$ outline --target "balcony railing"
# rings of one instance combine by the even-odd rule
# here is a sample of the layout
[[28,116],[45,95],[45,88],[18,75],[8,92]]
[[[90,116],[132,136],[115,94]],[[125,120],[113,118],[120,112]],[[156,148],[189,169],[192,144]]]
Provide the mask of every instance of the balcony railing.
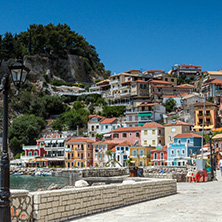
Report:
[[114,84],[120,82],[120,80],[118,79],[114,79],[116,80],[110,80],[109,84]]

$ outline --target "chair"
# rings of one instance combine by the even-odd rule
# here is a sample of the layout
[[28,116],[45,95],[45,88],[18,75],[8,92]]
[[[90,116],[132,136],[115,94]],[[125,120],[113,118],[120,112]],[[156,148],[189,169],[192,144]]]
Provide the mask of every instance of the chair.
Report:
[[198,172],[196,171],[188,171],[187,176],[186,174],[186,182],[189,182],[187,180],[188,180],[188,178],[190,183],[192,181],[193,182],[197,182],[196,177],[196,176]]

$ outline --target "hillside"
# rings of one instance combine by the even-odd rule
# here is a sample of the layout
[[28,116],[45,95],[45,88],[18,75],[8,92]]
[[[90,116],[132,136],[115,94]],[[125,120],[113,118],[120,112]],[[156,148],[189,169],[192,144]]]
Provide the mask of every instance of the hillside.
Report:
[[4,35],[0,35],[0,59],[8,60],[20,57],[24,57],[25,63],[31,71],[30,73],[33,78],[40,78],[47,73],[50,79],[57,78],[70,82],[92,83],[94,79],[98,78],[102,79],[106,78],[110,75],[110,71],[106,71],[103,63],[101,63],[95,47],[89,44],[85,39],[85,38],[74,31],[66,24],[60,24],[56,25],[50,24],[44,26],[33,24],[24,32],[20,32],[19,34],[5,33]]

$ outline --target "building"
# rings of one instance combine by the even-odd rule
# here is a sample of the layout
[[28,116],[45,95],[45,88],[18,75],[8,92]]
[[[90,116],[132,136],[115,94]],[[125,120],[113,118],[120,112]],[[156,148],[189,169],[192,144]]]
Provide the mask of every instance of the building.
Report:
[[145,167],[151,165],[151,151],[156,148],[155,147],[147,146],[135,145],[137,146],[131,146],[130,149],[130,157],[132,161],[133,164],[134,162],[136,166],[141,166]]
[[164,106],[157,103],[150,103],[149,101],[145,101],[141,103],[138,106],[126,109],[126,114],[125,112],[126,120],[126,126],[129,127],[143,126],[145,123],[149,122],[153,122],[157,121],[161,122],[163,119],[163,114],[167,113],[166,112],[166,108]]
[[201,66],[191,65],[192,64],[186,65],[187,64],[183,64],[181,65],[174,65],[171,71],[170,70],[170,74],[175,75],[178,77],[182,76],[180,75],[185,75],[187,79],[191,78],[193,75],[194,79],[195,79],[200,76],[202,75],[202,68]]
[[127,166],[127,164],[126,160],[128,160],[130,156],[130,148],[133,144],[126,140],[127,141],[122,142],[117,145],[116,145],[115,149],[115,153],[116,159],[123,167]]
[[168,166],[184,166],[193,154],[194,155],[198,155],[202,146],[202,136],[192,133],[181,133],[183,134],[178,134],[175,136],[174,137],[174,141],[173,143],[168,145],[167,148],[167,156]]
[[140,144],[140,141],[141,127],[120,127],[122,128],[118,128],[110,132],[111,136],[111,140],[112,140],[117,143],[124,142],[126,140],[130,142],[131,143],[136,144],[134,143]]
[[[205,101],[205,115],[204,112],[204,103],[200,103],[195,105],[194,108],[195,108],[194,112],[195,120],[195,124],[193,129],[196,131],[202,131],[203,127],[203,123],[204,125],[204,130],[210,130],[213,128],[217,128],[218,124],[218,108],[216,104]],[[204,120],[203,118],[204,116]]]
[[165,131],[165,145],[168,145],[173,142],[173,137],[177,135],[178,134],[185,133],[189,133],[191,131],[191,127],[192,125],[188,123],[178,120],[175,120],[170,123],[168,123],[164,125]]
[[222,70],[218,70],[220,71],[204,71],[203,74],[203,80],[204,84],[207,80],[211,79],[215,79],[222,80]]
[[220,99],[215,97],[221,97],[222,95],[222,80],[216,79],[210,79],[204,82],[206,83],[202,85],[201,91],[203,95],[205,95],[206,98],[212,97],[217,100]]
[[120,123],[119,123],[117,118],[105,118],[101,120],[99,124],[99,134],[103,134],[111,131],[116,129],[117,128],[121,127]]
[[[108,166],[110,166],[109,161],[111,160],[111,153],[107,152],[114,148],[117,144],[118,143],[115,143],[111,140],[108,140],[104,141],[95,142],[91,145],[93,145],[93,166],[103,167]],[[109,153],[110,155],[108,155]]]
[[163,166],[167,165],[167,146],[163,146],[160,148],[158,147],[157,149],[151,150],[151,164],[155,166]]
[[148,122],[150,123],[146,123],[141,129],[141,145],[144,146],[148,146],[157,147],[161,148],[164,144],[164,126],[158,123],[154,122]]
[[89,167],[93,166],[93,145],[92,145],[95,141],[90,139],[84,138],[72,138],[65,142],[66,149],[65,156],[65,164],[66,168],[78,168]]
[[89,115],[88,128],[88,136],[91,137],[95,137],[97,133],[98,135],[100,132],[100,121],[104,119],[105,119],[105,117],[97,115]]

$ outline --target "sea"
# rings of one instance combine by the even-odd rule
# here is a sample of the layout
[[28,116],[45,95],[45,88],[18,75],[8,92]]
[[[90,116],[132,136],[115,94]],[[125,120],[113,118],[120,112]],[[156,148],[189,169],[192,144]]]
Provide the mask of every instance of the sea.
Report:
[[57,184],[61,187],[62,187],[66,186],[70,184],[69,179],[69,178],[60,177],[48,176],[40,177],[42,176],[27,176],[29,175],[13,176],[14,175],[10,176],[10,189],[23,189],[31,191],[29,192],[36,191],[39,189],[47,189],[52,183]]

